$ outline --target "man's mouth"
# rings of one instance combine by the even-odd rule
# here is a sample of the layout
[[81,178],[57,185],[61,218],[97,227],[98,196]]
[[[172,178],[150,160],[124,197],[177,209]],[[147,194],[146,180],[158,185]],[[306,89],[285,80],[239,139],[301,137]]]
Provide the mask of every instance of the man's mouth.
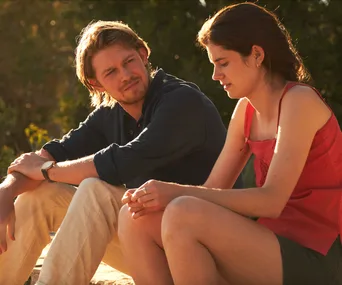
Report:
[[123,89],[123,91],[127,91],[128,90],[137,84],[138,84],[139,80],[140,79],[136,79],[132,81],[126,85]]

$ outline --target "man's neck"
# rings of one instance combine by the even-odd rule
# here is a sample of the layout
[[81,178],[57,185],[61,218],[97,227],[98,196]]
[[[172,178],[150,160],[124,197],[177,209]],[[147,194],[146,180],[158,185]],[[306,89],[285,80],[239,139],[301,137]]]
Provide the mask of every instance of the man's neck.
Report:
[[142,109],[144,102],[144,100],[142,100],[134,104],[120,104],[123,109],[132,117],[137,121],[139,120],[142,114]]

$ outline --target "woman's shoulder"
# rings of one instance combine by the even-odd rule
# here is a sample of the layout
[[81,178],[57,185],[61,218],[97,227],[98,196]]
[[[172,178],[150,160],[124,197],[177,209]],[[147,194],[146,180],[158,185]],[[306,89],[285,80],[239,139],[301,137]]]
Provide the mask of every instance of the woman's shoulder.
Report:
[[296,117],[298,119],[304,119],[305,121],[309,119],[311,125],[315,125],[318,129],[324,125],[331,116],[332,112],[322,97],[316,89],[309,85],[299,84],[295,84],[286,91],[282,99],[281,105],[281,109],[280,118],[292,117]]
[[296,100],[300,102],[303,101],[303,102],[308,101],[323,101],[323,99],[321,95],[318,90],[314,88],[314,87],[307,84],[296,82],[289,82],[285,88],[284,97],[286,98],[290,98],[287,100]]

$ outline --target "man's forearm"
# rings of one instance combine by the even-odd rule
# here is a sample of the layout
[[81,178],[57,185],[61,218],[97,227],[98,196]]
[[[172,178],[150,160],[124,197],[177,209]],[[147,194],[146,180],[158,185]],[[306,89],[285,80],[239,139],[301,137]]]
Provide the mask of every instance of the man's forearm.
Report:
[[[15,172],[8,174],[4,181],[0,184],[0,188],[4,189],[8,191],[12,191],[13,197],[15,197],[25,192],[31,191],[38,187],[42,182],[42,181],[33,180],[22,174],[18,172]],[[40,156],[51,160],[55,160],[54,159],[46,150],[42,149],[38,150],[36,153]]]
[[99,177],[93,161],[94,155],[91,155],[86,157],[75,160],[62,162],[57,163],[56,166],[47,171],[50,179],[57,182],[61,182],[75,185],[79,185],[84,179],[91,177]]
[[15,197],[25,192],[34,190],[36,188],[43,182],[41,181],[33,180],[18,172],[13,172],[6,177],[4,181],[0,184],[0,188],[3,188],[4,190],[11,191],[13,196],[14,197]]

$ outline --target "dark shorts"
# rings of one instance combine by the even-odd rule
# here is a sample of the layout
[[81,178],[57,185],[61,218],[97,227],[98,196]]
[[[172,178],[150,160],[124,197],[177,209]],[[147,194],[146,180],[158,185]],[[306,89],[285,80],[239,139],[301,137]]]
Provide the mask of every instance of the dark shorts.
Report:
[[281,249],[283,268],[283,285],[342,285],[342,245],[339,237],[334,243],[326,256],[323,255],[311,249],[302,246],[295,242],[281,236],[277,236]]

